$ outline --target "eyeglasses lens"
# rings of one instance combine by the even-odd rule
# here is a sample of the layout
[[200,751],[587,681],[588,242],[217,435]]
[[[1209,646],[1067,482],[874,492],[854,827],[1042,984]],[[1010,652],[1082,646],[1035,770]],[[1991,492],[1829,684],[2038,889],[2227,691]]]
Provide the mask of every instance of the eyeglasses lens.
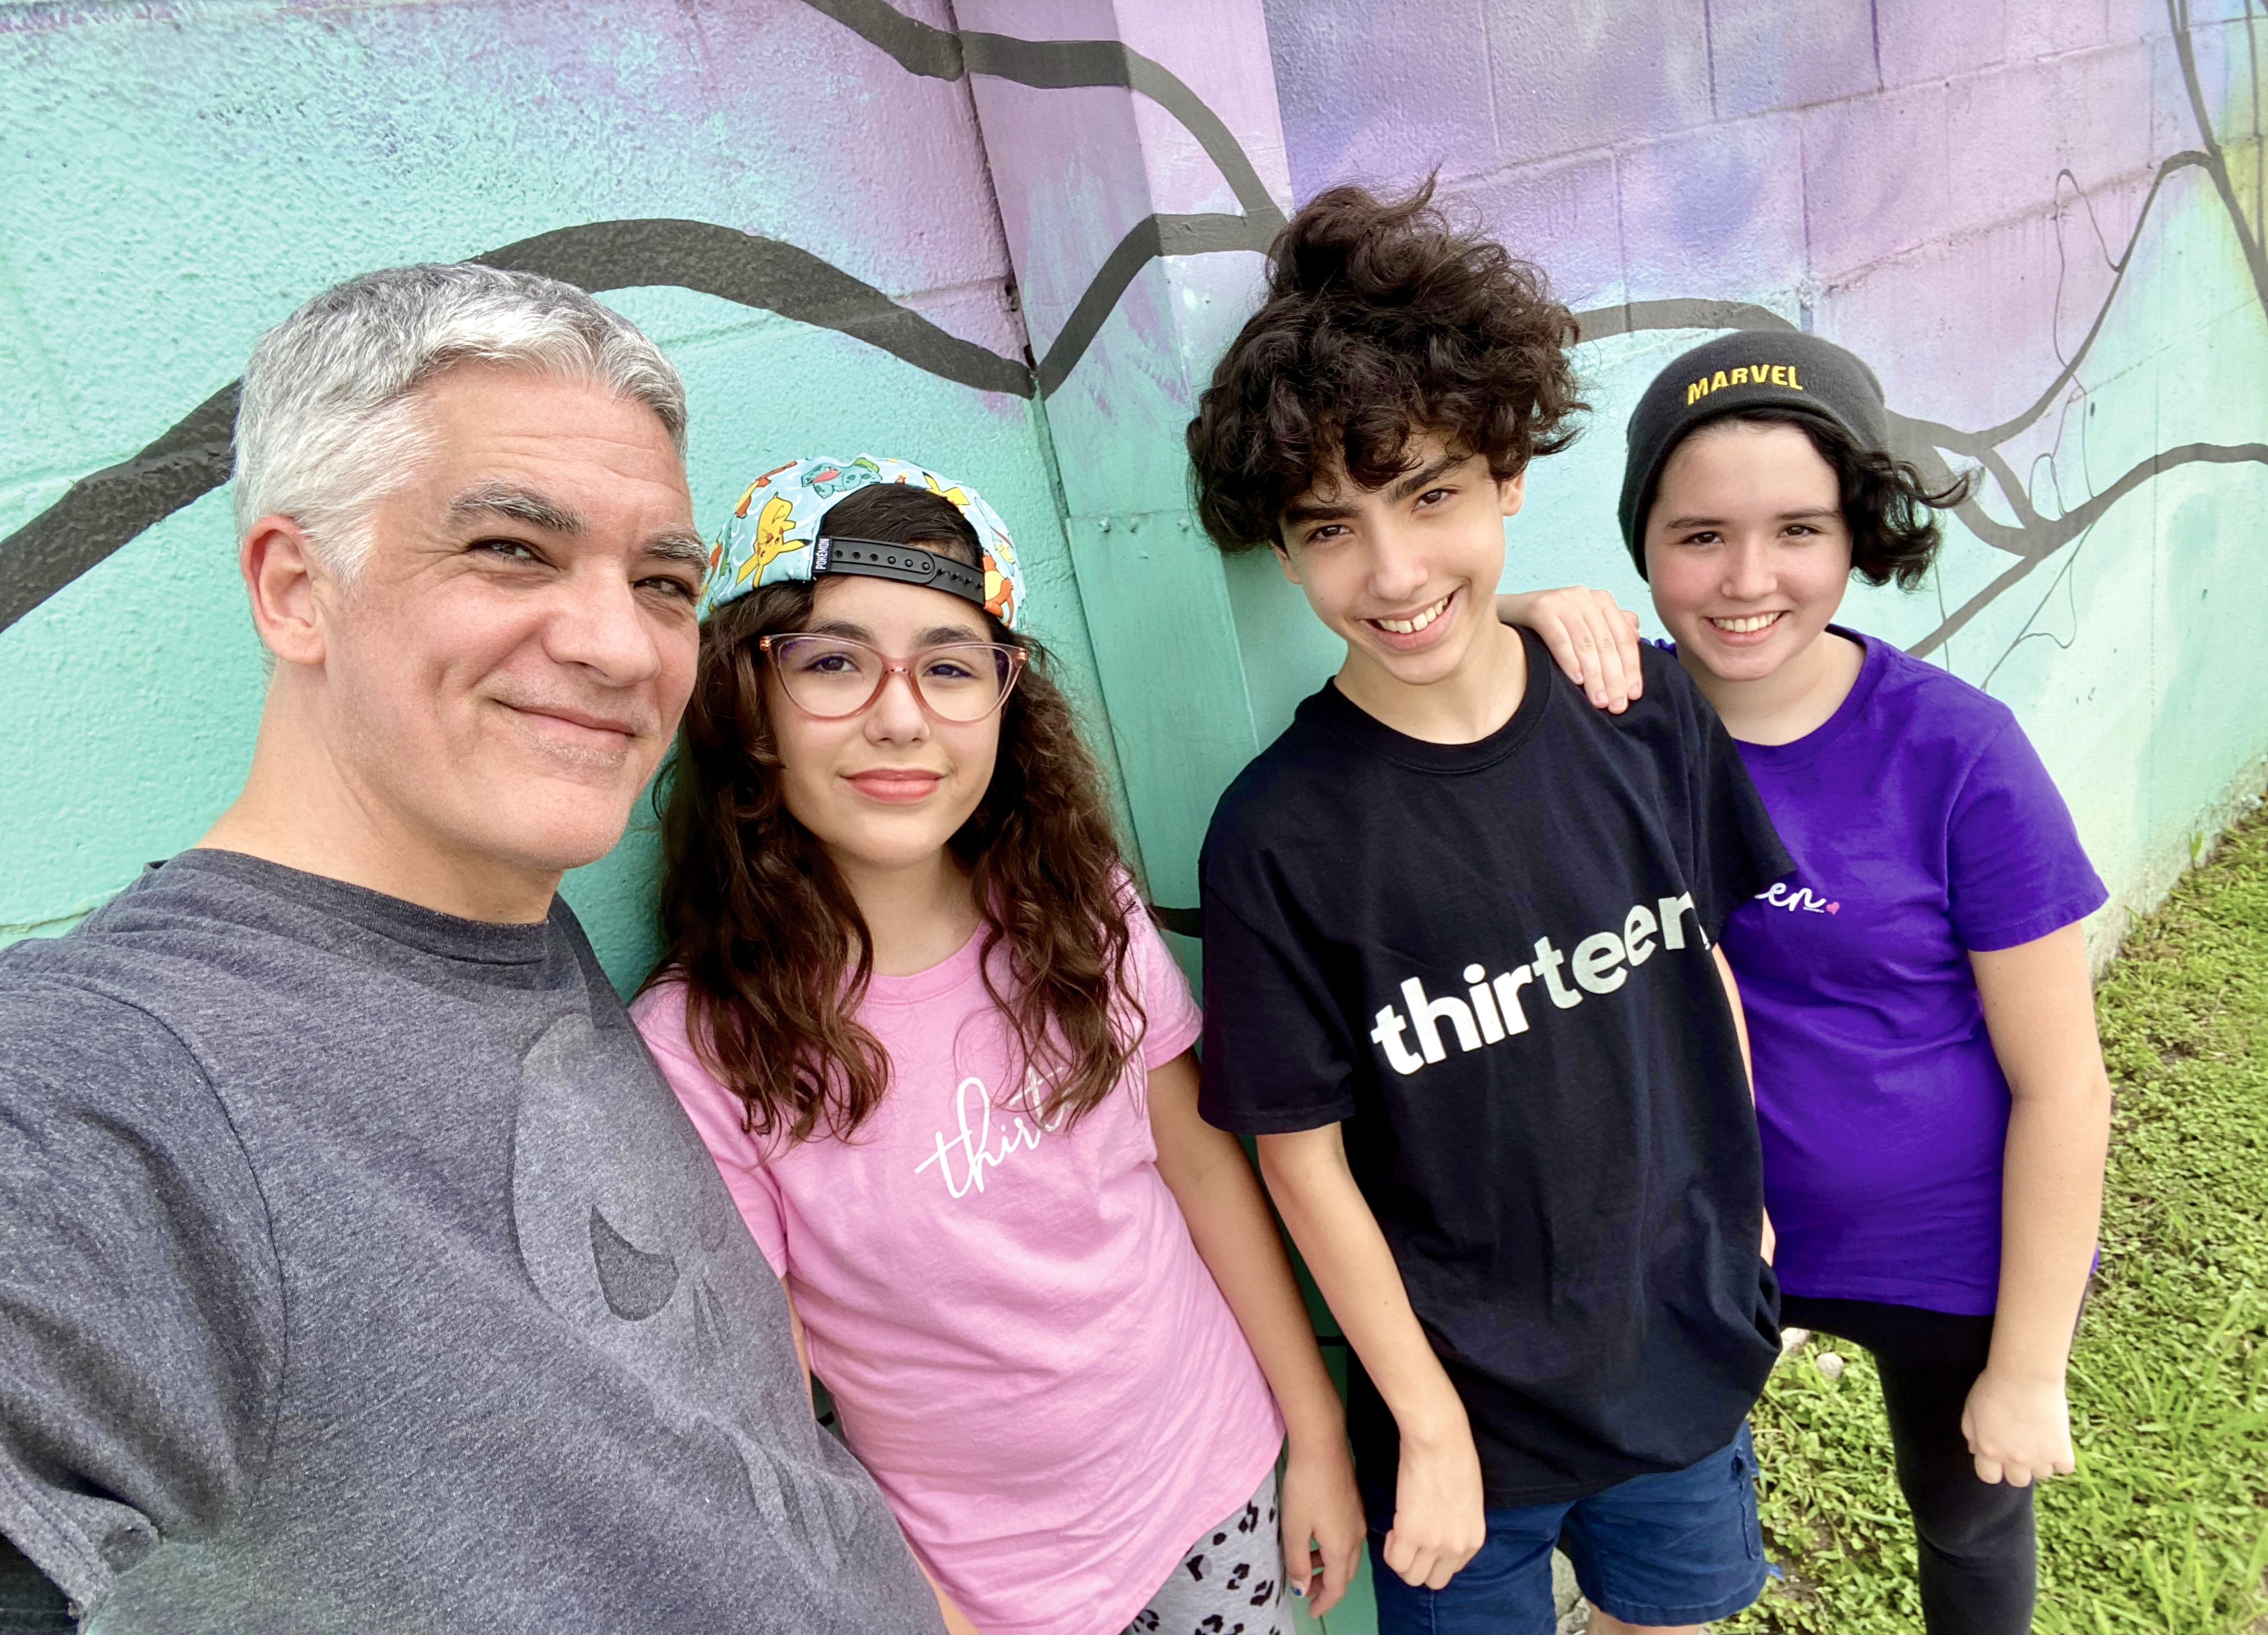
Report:
[[[781,681],[795,704],[816,716],[840,717],[858,712],[875,696],[885,661],[877,651],[859,642],[824,637],[798,636],[776,644],[774,653]],[[999,704],[1012,675],[1008,651],[990,643],[937,646],[924,650],[910,661],[912,676],[927,707],[940,719],[964,723],[981,719]]]

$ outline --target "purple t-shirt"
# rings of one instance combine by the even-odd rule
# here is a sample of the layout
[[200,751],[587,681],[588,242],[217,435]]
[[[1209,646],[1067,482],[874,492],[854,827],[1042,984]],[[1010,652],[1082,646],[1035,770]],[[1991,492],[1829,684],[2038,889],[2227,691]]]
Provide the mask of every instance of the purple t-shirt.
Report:
[[1884,1301],[1975,1315],[1994,1310],[1999,1278],[2002,1167],[2010,1094],[1985,1027],[1968,954],[2018,946],[2080,919],[2107,900],[2061,797],[2009,709],[1958,678],[1884,643],[1830,626],[1867,648],[1859,678],[1831,718],[1788,745],[1737,745],[1796,870],[1732,914],[1720,940],[1741,986],[1753,1048],[1766,1197],[1779,1239],[1775,1265],[1784,1289],[1798,1295]]

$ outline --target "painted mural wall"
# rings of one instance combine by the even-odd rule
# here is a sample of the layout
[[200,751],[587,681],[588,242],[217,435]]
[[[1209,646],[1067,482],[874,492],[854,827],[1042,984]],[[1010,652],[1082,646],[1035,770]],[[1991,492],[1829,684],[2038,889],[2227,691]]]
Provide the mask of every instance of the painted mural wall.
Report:
[[[234,566],[225,477],[234,381],[256,335],[318,290],[364,269],[404,261],[475,258],[552,273],[602,292],[668,349],[691,393],[690,480],[707,527],[754,475],[799,453],[908,453],[980,487],[1024,544],[1035,623],[1078,699],[1099,699],[986,161],[942,0],[891,15],[936,58],[916,71],[815,5],[645,4],[291,6],[266,4],[0,8],[0,936],[61,930],[155,859],[191,843],[238,787],[247,764],[264,678]],[[567,886],[618,983],[644,975],[651,836],[634,832],[615,855]]]
[[1660,630],[1620,548],[1612,514],[1628,408],[1663,361],[1725,328],[1794,326],[1845,343],[1876,365],[1907,453],[1928,468],[1984,468],[1985,481],[1921,593],[1854,589],[1843,619],[1935,659],[2012,704],[2041,748],[2114,895],[2092,928],[2099,956],[2264,781],[2268,692],[2250,662],[2268,629],[2268,578],[2254,567],[2268,534],[2268,273],[2263,255],[2262,64],[2268,60],[2268,6],[2235,0],[1636,0],[1578,8],[1457,0],[1268,0],[1270,47],[1294,190],[1301,198],[1340,179],[1413,180],[1431,170],[1501,239],[1544,267],[1583,319],[1594,432],[1530,475],[1527,512],[1510,526],[1514,580],[1605,583]]
[[[2268,696],[2247,664],[2268,624],[2268,578],[2254,564],[2268,510],[2268,266],[2262,255],[2261,0],[720,0],[297,5],[0,4],[0,938],[61,931],[153,859],[192,843],[247,765],[263,677],[234,572],[224,484],[234,379],[255,335],[326,284],[392,261],[475,257],[551,272],[600,291],[666,345],[691,387],[693,490],[711,526],[752,474],[799,452],[909,453],[981,487],[1013,527],[1033,574],[1035,619],[1113,771],[1152,895],[1169,909],[1194,903],[1196,846],[1216,792],[1331,667],[1330,646],[1265,561],[1221,563],[1189,516],[1180,437],[1195,395],[1257,291],[1261,248],[1294,201],[1344,177],[1399,185],[1439,168],[1452,195],[1552,276],[1583,316],[1594,430],[1535,473],[1512,534],[1511,583],[1601,582],[1644,608],[1611,522],[1623,415],[1660,361],[1723,328],[1794,324],[1845,342],[1876,363],[1913,456],[1989,475],[1926,591],[1855,593],[1850,622],[1937,659],[2014,705],[2064,786],[2121,911],[2152,899],[2262,774]],[[618,981],[644,972],[652,843],[639,833],[567,884]]]

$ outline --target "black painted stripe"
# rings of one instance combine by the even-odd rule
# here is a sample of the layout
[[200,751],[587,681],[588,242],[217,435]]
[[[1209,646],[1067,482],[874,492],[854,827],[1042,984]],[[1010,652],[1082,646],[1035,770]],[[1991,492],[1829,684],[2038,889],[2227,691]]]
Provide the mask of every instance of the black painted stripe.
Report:
[[1262,232],[1247,217],[1217,214],[1154,215],[1136,225],[1115,247],[1064,322],[1038,367],[1038,386],[1042,397],[1054,395],[1080,359],[1131,282],[1152,259],[1242,249],[1265,252],[1271,235]]
[[1225,122],[1195,92],[1164,65],[1115,40],[1030,41],[975,30],[955,33],[908,17],[883,0],[806,0],[806,4],[888,54],[907,71],[925,77],[956,80],[967,73],[983,74],[1045,90],[1119,86],[1146,97],[1182,123],[1220,171],[1264,246],[1285,221],[1248,155]]
[[0,541],[0,630],[10,625],[150,527],[228,480],[232,467],[231,441],[239,384],[232,381],[133,457],[79,478],[57,501]]
[[651,285],[675,285],[850,335],[932,373],[977,389],[1030,397],[1035,387],[1026,364],[950,334],[876,289],[808,252],[784,242],[697,220],[654,218],[602,222],[561,229],[508,245],[475,258],[482,264],[552,276],[595,292]]
[[[797,247],[703,221],[656,218],[585,224],[516,241],[474,259],[484,264],[556,277],[593,291],[673,284],[850,335],[926,371],[977,389],[1030,397],[1036,388],[1027,365],[952,335],[878,291]],[[231,441],[240,381],[230,383],[136,454],[78,480],[59,500],[0,541],[0,630],[9,626],[158,521],[227,481],[232,468]]]

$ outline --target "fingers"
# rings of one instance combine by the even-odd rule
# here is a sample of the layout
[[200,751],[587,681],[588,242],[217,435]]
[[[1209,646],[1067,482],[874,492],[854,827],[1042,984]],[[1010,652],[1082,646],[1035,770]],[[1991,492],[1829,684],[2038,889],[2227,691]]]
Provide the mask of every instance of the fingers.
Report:
[[1324,1583],[1313,1609],[1318,1617],[1336,1604],[1346,1594],[1359,1570],[1365,1544],[1364,1536],[1359,1534],[1345,1547],[1324,1553]]
[[1979,1480],[2021,1488],[2059,1476],[2073,1474],[2076,1468],[2075,1455],[2067,1444],[2040,1455],[2009,1451],[2005,1447],[1989,1452],[1972,1450],[1974,1462]]
[[1338,1602],[1344,1592],[1351,1569],[1331,1559],[1321,1550],[1311,1552],[1311,1564],[1314,1576],[1311,1581],[1318,1587],[1309,1590],[1309,1616],[1320,1618]]
[[1390,1531],[1384,1543],[1386,1565],[1409,1585],[1436,1590],[1443,1588],[1478,1550],[1430,1545],[1417,1545]]
[[1620,712],[1639,692],[1635,616],[1625,614],[1605,591],[1591,593],[1595,617],[1594,637],[1599,645],[1601,678],[1612,712]]
[[1424,1584],[1425,1577],[1423,1571],[1415,1571],[1420,1552],[1397,1528],[1387,1533],[1382,1550],[1382,1558],[1386,1565],[1405,1582],[1415,1587]]
[[[1288,1511],[1283,1517],[1282,1556],[1285,1587],[1287,1593],[1297,1597],[1310,1598],[1315,1595],[1315,1565],[1312,1551],[1307,1547],[1309,1530],[1303,1521],[1295,1523]],[[1319,1609],[1311,1603],[1309,1609],[1312,1616]]]

